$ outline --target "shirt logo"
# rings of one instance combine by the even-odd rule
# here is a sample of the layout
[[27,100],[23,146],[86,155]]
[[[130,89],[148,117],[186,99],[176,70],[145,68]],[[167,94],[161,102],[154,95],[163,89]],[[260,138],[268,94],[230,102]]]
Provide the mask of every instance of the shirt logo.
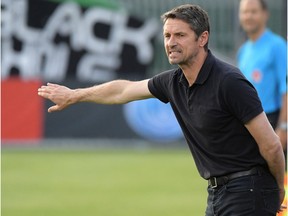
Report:
[[261,81],[262,79],[262,75],[261,71],[256,69],[256,71],[255,69],[252,73],[252,80],[256,83],[262,82]]

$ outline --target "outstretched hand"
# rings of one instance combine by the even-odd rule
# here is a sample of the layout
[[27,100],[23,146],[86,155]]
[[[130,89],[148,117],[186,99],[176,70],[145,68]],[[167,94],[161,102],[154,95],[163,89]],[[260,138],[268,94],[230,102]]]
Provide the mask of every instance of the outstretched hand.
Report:
[[48,109],[48,112],[60,111],[66,108],[73,103],[71,99],[72,99],[72,94],[75,91],[65,86],[60,85],[51,83],[49,83],[46,85],[41,86],[38,90],[38,95],[43,97],[44,98],[51,100],[51,101],[56,104],[52,106]]

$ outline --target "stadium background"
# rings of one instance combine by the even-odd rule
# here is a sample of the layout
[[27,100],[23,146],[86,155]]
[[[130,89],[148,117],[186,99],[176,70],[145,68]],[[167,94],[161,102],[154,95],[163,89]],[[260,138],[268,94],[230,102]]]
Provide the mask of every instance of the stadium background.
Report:
[[[124,105],[111,106],[88,104],[78,104],[60,113],[47,114],[47,108],[53,104],[37,96],[37,90],[43,83],[54,82],[77,88],[94,85],[115,79],[127,79],[136,80],[150,77],[171,67],[167,61],[163,48],[161,14],[175,6],[184,3],[193,3],[198,4],[208,11],[211,24],[210,49],[220,58],[235,65],[235,54],[240,45],[246,38],[239,25],[238,18],[238,0],[195,1],[153,0],[76,0],[72,1],[56,0],[2,0],[1,5],[1,126],[3,190],[3,207],[7,215],[26,215],[13,212],[18,208],[20,212],[27,207],[12,202],[25,187],[15,180],[32,181],[28,174],[35,175],[41,174],[41,166],[51,166],[55,169],[69,170],[69,165],[62,167],[63,158],[75,157],[78,165],[82,160],[86,161],[87,152],[93,152],[98,159],[102,154],[110,159],[119,156],[131,158],[131,163],[138,163],[131,156],[141,159],[145,155],[144,163],[155,165],[155,158],[159,159],[157,163],[164,157],[165,165],[170,167],[170,172],[164,173],[168,179],[170,174],[175,178],[174,172],[182,169],[186,176],[181,178],[197,186],[188,193],[193,194],[193,190],[202,189],[193,197],[181,197],[181,202],[188,202],[186,206],[189,213],[190,198],[201,213],[205,205],[205,185],[198,175],[185,144],[182,134],[169,106],[153,100],[135,102]],[[269,0],[270,15],[269,26],[272,30],[286,38],[287,34],[287,0]],[[59,215],[55,212],[51,213],[31,213],[32,209],[37,209],[32,198],[27,215]],[[90,161],[92,167],[97,163],[111,164],[104,170],[113,170],[113,164],[121,163],[117,160],[113,163],[103,159],[103,161]],[[168,160],[166,156],[178,158],[181,163],[171,167],[172,159]],[[71,169],[71,174],[64,172],[67,179],[63,179],[63,184],[75,177]],[[171,184],[165,193],[169,190],[176,192],[175,179],[171,178]],[[45,185],[49,183],[48,176],[33,183]],[[26,194],[31,194],[32,182],[29,188],[25,183]],[[151,169],[147,169],[148,177],[155,179],[156,172],[151,176]],[[131,164],[127,162],[123,167],[117,169],[124,171]],[[116,215],[103,210],[100,215]],[[116,154],[111,149],[118,149],[122,153]],[[159,210],[162,203],[156,202]],[[149,206],[148,201],[141,203]],[[148,214],[142,209],[143,216]],[[69,190],[62,193],[69,195]],[[86,181],[82,172],[83,179],[78,180]],[[164,169],[161,163],[160,170]],[[142,215],[138,213],[129,215]],[[183,192],[183,188],[177,188]],[[67,215],[71,215],[68,209]],[[121,177],[112,176],[116,179]],[[80,186],[75,183],[74,187]],[[90,199],[96,198],[91,195]],[[175,200],[170,201],[175,204]]]

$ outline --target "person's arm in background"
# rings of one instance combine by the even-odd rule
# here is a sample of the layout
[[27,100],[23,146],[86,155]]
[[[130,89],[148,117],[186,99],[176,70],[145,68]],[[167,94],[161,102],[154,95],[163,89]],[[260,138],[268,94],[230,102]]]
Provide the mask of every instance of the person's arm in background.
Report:
[[270,171],[275,178],[278,184],[280,201],[279,206],[279,210],[285,195],[284,184],[285,162],[284,155],[280,141],[278,137],[274,131],[265,114],[263,112],[248,122],[245,126],[258,144],[260,152],[262,156],[266,161],[268,165]]
[[41,86],[38,90],[38,95],[43,97],[52,101],[56,105],[49,107],[48,112],[60,111],[64,109],[73,104],[81,102],[89,102],[101,104],[122,104],[127,103],[131,101],[144,99],[153,97],[148,88],[148,79],[146,80],[139,81],[117,80],[113,81],[87,88],[71,89],[65,86],[49,83],[47,85]]
[[288,149],[287,148],[287,93],[282,96],[282,106],[280,112],[279,118],[278,120],[278,124],[276,128],[276,132],[280,139],[283,149],[284,150]]
[[275,129],[276,132],[279,137],[284,150],[287,148],[287,42],[283,40],[278,40],[274,47],[273,55],[274,59],[273,59],[275,70],[276,68],[276,73],[278,84],[278,90],[282,95],[281,107],[277,126]]

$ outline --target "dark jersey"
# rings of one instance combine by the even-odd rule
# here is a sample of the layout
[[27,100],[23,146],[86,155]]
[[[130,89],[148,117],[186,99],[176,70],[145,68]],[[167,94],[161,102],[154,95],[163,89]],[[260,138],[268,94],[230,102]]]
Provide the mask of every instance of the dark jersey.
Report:
[[180,68],[167,71],[157,75],[150,79],[148,85],[150,92],[157,98],[165,103],[170,103],[183,132],[195,161],[196,165],[201,176],[206,179],[212,177],[249,169],[254,166],[261,165],[266,166],[266,162],[260,154],[257,143],[246,128],[244,124],[258,115],[263,111],[262,105],[254,88],[245,78],[237,68],[219,60],[212,55],[210,50],[194,84],[190,87],[181,69]]

